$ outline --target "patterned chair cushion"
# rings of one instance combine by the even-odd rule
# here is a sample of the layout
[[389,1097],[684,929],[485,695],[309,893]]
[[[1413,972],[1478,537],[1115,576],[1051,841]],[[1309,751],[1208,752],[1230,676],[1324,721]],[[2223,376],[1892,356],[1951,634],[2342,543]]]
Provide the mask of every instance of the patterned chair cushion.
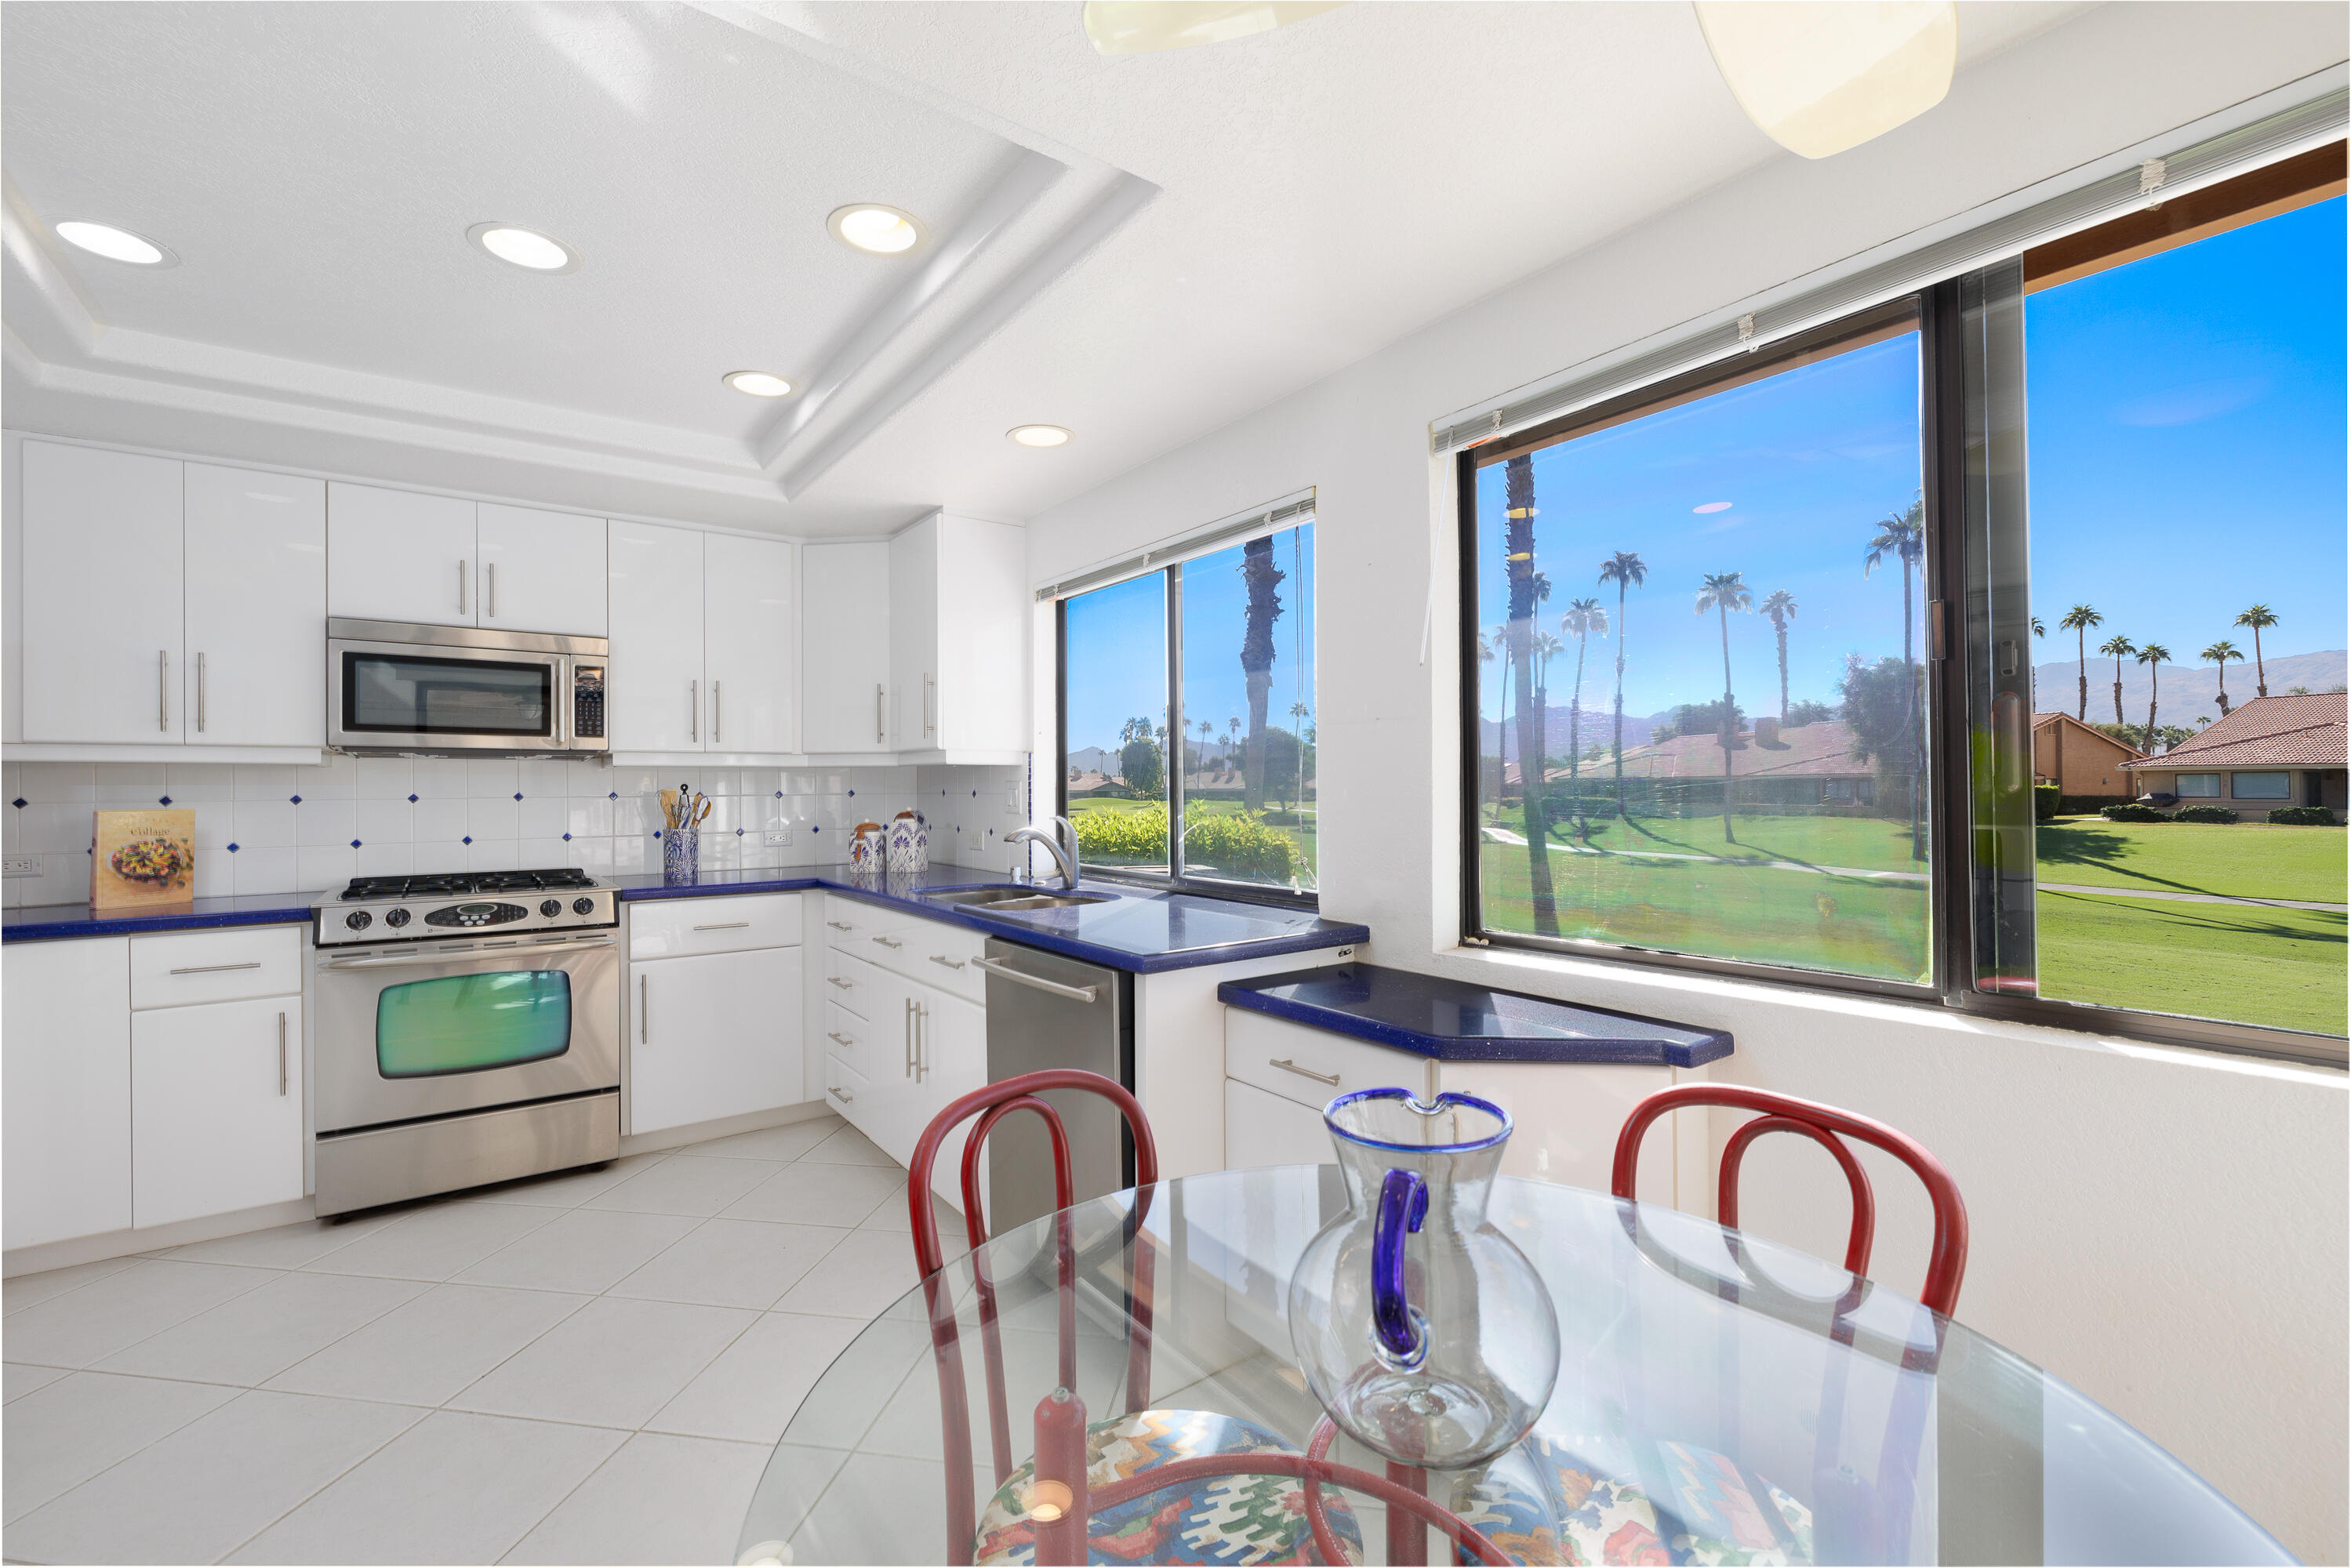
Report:
[[1779,1568],[1813,1563],[1812,1512],[1789,1494],[1712,1450],[1671,1441],[1653,1446],[1655,1493],[1628,1458],[1605,1439],[1569,1437],[1538,1432],[1488,1467],[1459,1479],[1452,1503],[1457,1512],[1487,1533],[1503,1552],[1521,1563],[1561,1565],[1646,1564],[1700,1568]]
[[[1148,1492],[1119,1507],[1095,1512],[1090,1523],[1089,1560],[1093,1564],[1165,1563],[1237,1565],[1310,1563],[1318,1561],[1305,1512],[1302,1483],[1285,1476],[1251,1476],[1213,1479],[1181,1491]],[[1179,1458],[1264,1452],[1297,1453],[1296,1448],[1253,1423],[1213,1412],[1153,1409],[1093,1424],[1088,1428],[1088,1483],[1098,1488]],[[990,1500],[977,1521],[974,1563],[980,1564],[1031,1564],[1036,1544],[1022,1502],[1033,1479],[1033,1461],[1016,1469]],[[1326,1487],[1323,1495],[1332,1529],[1359,1563],[1363,1555],[1360,1531],[1343,1495]]]

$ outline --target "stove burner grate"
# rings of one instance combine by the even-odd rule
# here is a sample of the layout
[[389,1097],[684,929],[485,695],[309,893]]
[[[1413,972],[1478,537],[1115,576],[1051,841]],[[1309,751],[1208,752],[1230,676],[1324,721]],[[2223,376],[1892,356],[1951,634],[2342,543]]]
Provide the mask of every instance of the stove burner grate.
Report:
[[585,871],[577,867],[535,870],[355,878],[339,896],[345,901],[468,895],[475,894],[586,888],[596,885]]

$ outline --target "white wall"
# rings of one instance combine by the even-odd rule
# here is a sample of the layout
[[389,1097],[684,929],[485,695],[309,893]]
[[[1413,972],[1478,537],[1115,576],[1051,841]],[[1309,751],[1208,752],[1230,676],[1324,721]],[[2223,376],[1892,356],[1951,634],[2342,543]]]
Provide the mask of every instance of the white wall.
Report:
[[[1372,926],[1374,961],[1730,1028],[1740,1042],[1726,1076],[1851,1107],[1905,1127],[1949,1162],[1970,1200],[1977,1229],[1960,1317],[2110,1406],[2210,1478],[2306,1559],[2343,1562],[2346,1552],[2346,1092],[2343,1075],[2221,1058],[1619,966],[1466,951],[1458,946],[1454,568],[1446,544],[1450,470],[1427,454],[1428,422],[2341,62],[2346,51],[2340,6],[2194,4],[2105,6],[1971,68],[1936,112],[1877,141],[1823,163],[1786,158],[1640,228],[1557,265],[1031,522],[1031,579],[1040,582],[1312,485],[1318,487],[1322,875],[1325,912]],[[1770,1151],[1750,1166],[1747,1219],[1766,1233],[1842,1255],[1843,1186],[1795,1151]],[[1913,1289],[1921,1267],[1924,1204],[1889,1173],[1875,1273]],[[1430,657],[1420,657],[1424,612],[1435,619]]]

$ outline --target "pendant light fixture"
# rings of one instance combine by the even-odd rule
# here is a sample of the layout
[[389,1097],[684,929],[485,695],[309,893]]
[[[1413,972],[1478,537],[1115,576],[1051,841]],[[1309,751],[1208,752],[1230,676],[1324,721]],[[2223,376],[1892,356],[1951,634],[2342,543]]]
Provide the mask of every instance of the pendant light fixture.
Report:
[[1344,0],[1089,0],[1083,9],[1083,26],[1095,49],[1102,55],[1128,55],[1164,51],[1228,41],[1264,32],[1330,9]]
[[1807,158],[1826,158],[1875,138],[1934,107],[1949,91],[1956,63],[1959,16],[1951,0],[1695,0],[1693,8],[1719,70],[1750,120],[1782,145]]

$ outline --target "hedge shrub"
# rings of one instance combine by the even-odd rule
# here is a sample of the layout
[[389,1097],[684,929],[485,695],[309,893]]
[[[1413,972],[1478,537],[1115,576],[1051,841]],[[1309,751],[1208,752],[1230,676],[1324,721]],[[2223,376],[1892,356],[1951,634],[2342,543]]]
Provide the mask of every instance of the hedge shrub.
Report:
[[[1293,873],[1293,842],[1286,834],[1245,813],[1193,816],[1187,826],[1186,850],[1187,862],[1228,875],[1286,883]],[[1165,809],[1121,812],[1086,812],[1073,818],[1082,854],[1096,861],[1164,863],[1167,859],[1168,825]]]
[[2289,806],[2273,809],[2267,812],[2265,820],[2270,823],[2283,825],[2313,825],[2332,826],[2338,825],[2334,813],[2326,808],[2309,806]]
[[2209,805],[2195,805],[2182,808],[2175,813],[2173,821],[2183,822],[2223,824],[2235,822],[2239,820],[2234,812],[2225,808]]
[[2054,820],[2059,811],[2061,800],[2061,788],[2054,784],[2043,785],[2037,784],[2033,787],[2035,821],[2047,821]]
[[2105,806],[2101,811],[2101,816],[2109,821],[2130,822],[2164,822],[2171,820],[2163,812],[2152,807],[2130,803]]
[[1099,861],[1148,862],[1164,862],[1167,855],[1167,818],[1164,808],[1157,810],[1113,811],[1084,811],[1072,818],[1083,856]]

